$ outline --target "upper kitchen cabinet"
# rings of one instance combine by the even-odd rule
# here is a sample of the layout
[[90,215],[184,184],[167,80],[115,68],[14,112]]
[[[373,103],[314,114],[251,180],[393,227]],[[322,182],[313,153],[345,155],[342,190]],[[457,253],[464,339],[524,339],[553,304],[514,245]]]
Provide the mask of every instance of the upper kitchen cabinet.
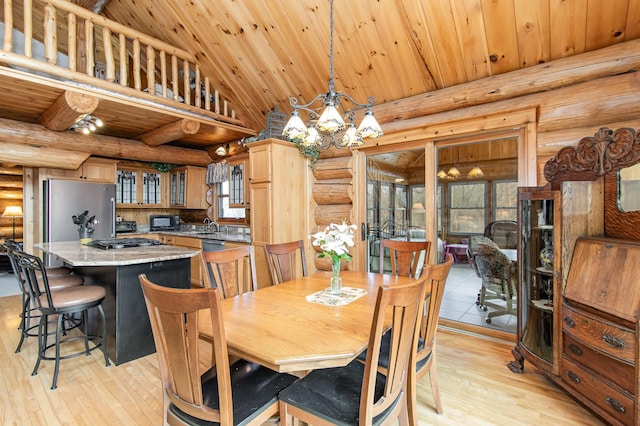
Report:
[[167,174],[158,171],[152,168],[136,167],[120,167],[117,171],[117,190],[116,199],[118,207],[160,208],[166,206],[165,196],[164,192],[167,184]]
[[192,209],[204,209],[208,208],[206,197],[207,186],[206,183],[206,168],[189,166],[183,166],[171,170],[170,175],[170,207]]
[[249,206],[248,174],[249,170],[248,162],[248,156],[244,156],[228,160],[229,170],[229,207],[234,208],[244,208]]
[[249,161],[250,173],[249,179],[252,183],[269,182],[272,180],[272,151],[273,149],[271,144],[265,144],[255,145],[249,145],[250,149],[250,163]]
[[79,180],[96,182],[111,183],[116,183],[116,172],[117,168],[115,160],[99,158],[88,158],[77,170],[69,170],[49,168],[41,169],[41,174],[43,178]]

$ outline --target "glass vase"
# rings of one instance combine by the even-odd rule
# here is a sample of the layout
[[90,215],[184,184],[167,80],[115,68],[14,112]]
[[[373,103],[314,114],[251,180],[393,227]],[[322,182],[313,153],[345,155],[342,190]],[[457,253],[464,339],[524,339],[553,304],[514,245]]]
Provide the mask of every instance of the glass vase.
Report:
[[342,278],[340,277],[340,273],[341,263],[340,259],[332,259],[332,274],[330,284],[330,288],[331,294],[336,295],[340,295],[342,290]]

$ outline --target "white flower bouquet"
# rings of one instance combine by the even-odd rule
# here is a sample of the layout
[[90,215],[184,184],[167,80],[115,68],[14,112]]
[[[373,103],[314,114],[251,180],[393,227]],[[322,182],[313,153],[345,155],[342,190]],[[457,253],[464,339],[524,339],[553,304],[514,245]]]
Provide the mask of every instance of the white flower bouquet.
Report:
[[317,257],[331,257],[333,264],[342,260],[350,261],[351,257],[348,251],[348,247],[354,247],[354,232],[357,228],[356,225],[349,225],[344,221],[340,224],[331,223],[324,231],[318,232],[310,236],[313,240],[312,244],[319,247],[324,251]]

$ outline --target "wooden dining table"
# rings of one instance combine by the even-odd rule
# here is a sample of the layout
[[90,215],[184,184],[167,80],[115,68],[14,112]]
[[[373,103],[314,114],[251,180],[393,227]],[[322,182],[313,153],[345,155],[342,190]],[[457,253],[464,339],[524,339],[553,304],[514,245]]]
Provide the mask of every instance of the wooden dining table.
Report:
[[[352,271],[342,271],[343,287],[366,289],[367,294],[345,305],[333,306],[308,301],[306,297],[329,287],[331,272],[322,272],[222,300],[222,308],[229,353],[260,364],[278,372],[301,373],[315,369],[345,366],[367,348],[378,289],[381,285],[397,285],[411,282],[411,278]],[[210,310],[201,310],[199,316],[199,334],[202,339],[212,341]]]

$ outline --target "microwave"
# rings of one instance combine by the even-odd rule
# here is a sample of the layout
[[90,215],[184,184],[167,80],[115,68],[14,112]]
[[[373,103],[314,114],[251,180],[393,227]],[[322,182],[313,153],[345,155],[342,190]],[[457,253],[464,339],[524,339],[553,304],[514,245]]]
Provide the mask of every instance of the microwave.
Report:
[[150,231],[163,231],[180,230],[180,220],[179,215],[150,215]]

